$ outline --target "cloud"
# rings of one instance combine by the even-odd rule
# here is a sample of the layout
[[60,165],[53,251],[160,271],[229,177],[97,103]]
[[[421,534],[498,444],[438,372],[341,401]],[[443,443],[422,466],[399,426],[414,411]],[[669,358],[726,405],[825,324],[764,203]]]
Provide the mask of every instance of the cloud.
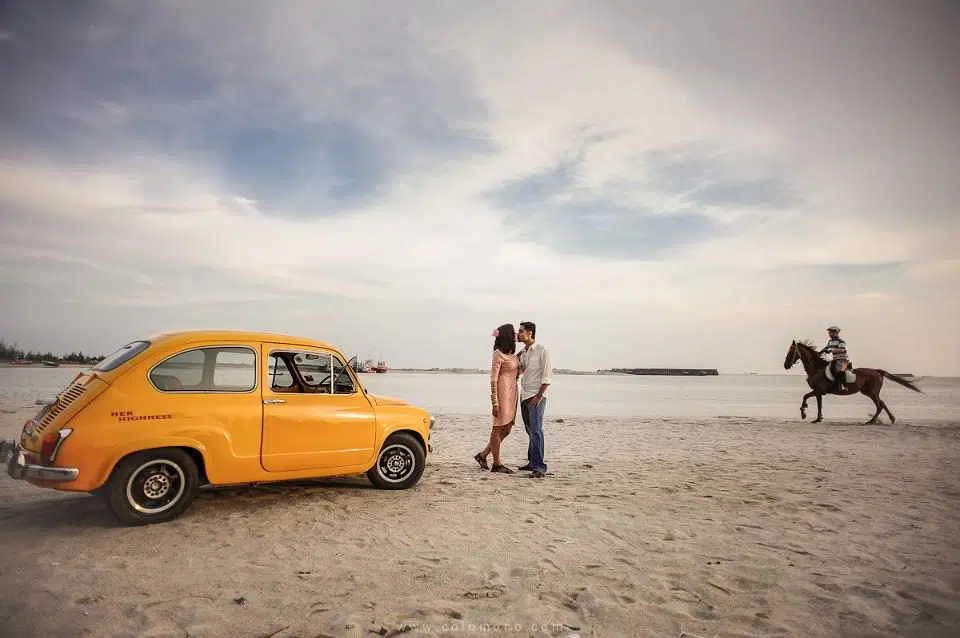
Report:
[[600,185],[590,184],[586,176],[589,153],[595,147],[617,138],[616,134],[589,135],[575,155],[563,158],[553,167],[507,181],[483,194],[495,208],[515,213],[512,218],[524,227],[521,237],[541,242],[559,251],[639,259],[660,258],[671,253],[677,247],[719,237],[733,231],[747,217],[763,216],[771,211],[791,210],[801,204],[785,181],[764,173],[744,174],[731,162],[712,156],[704,150],[660,149],[642,151],[630,160],[634,169],[632,178],[615,177]]
[[[328,338],[353,351],[378,350],[395,365],[486,365],[489,329],[505,321],[536,320],[560,367],[594,368],[627,365],[703,366],[775,372],[790,338],[820,335],[823,324],[843,323],[860,356],[920,372],[960,374],[950,353],[960,349],[949,321],[960,287],[956,255],[958,185],[951,172],[958,162],[956,51],[948,37],[957,14],[943,8],[938,21],[881,2],[854,10],[817,1],[798,7],[743,2],[717,7],[629,3],[491,2],[482,13],[418,2],[387,16],[373,3],[328,6],[288,1],[133,5],[113,1],[53,8],[27,3],[12,10],[0,63],[11,97],[0,105],[0,208],[3,212],[0,292],[11,311],[0,318],[0,335],[41,348],[112,350],[116,341],[175,326],[249,327]],[[938,336],[940,347],[919,353],[907,345],[915,331]]]
[[653,176],[653,180],[661,189],[684,199],[692,205],[703,207],[779,209],[790,209],[802,204],[799,198],[793,191],[786,176],[779,177],[767,174],[737,175],[736,166],[733,161],[724,162],[701,149],[684,152],[670,152],[666,150],[647,151],[644,158],[644,164]]

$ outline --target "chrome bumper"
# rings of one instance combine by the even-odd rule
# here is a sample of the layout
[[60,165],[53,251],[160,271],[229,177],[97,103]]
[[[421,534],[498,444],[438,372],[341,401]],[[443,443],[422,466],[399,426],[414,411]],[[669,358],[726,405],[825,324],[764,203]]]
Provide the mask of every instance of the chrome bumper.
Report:
[[19,444],[13,441],[5,440],[0,442],[0,464],[6,464],[8,475],[12,478],[20,480],[25,479],[32,479],[50,481],[71,481],[76,479],[80,471],[76,468],[50,467],[32,464],[28,464]]

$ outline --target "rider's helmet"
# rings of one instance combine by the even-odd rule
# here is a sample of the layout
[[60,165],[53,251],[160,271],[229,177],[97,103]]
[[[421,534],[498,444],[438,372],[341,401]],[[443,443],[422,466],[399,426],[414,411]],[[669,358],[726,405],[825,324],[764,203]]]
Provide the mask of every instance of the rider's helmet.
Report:
[[834,325],[830,327],[829,326],[828,331],[832,332],[837,331],[835,332],[840,332],[840,327]]

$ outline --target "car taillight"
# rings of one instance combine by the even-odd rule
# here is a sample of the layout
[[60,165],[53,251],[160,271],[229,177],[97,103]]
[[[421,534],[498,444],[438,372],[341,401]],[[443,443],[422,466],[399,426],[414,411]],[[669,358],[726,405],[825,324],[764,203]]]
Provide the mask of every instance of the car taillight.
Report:
[[65,439],[72,433],[72,429],[65,428],[58,431],[48,434],[43,438],[40,453],[41,463],[46,464],[54,462],[61,446]]
[[22,431],[22,434],[28,437],[33,435],[34,432],[37,428],[39,422],[35,419],[27,419],[24,424]]

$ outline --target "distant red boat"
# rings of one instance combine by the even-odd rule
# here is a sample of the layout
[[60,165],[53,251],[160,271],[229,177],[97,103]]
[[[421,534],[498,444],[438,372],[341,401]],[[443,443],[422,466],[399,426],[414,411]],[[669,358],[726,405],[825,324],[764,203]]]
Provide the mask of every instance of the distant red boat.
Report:
[[375,373],[387,373],[388,369],[384,361],[380,360],[373,369]]

